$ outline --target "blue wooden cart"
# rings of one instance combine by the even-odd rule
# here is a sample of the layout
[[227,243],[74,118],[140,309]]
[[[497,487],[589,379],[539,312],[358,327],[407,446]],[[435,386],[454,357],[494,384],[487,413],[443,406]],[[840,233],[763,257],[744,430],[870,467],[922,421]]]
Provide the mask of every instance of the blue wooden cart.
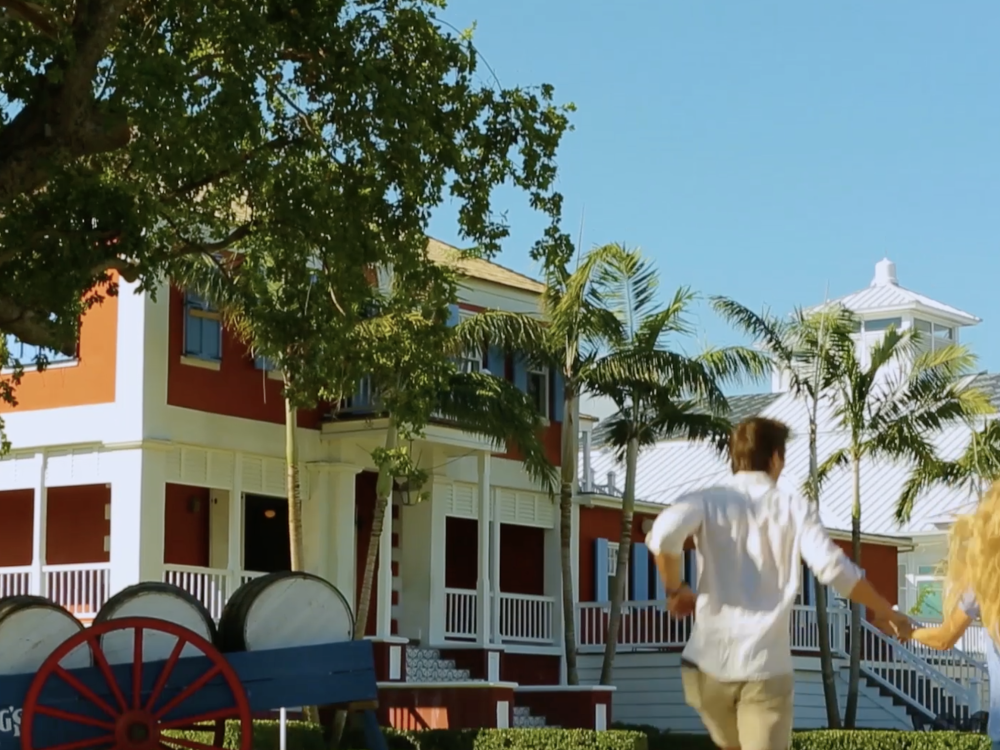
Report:
[[[204,637],[174,623],[148,617],[126,617],[94,625],[70,637],[48,656],[36,674],[0,676],[0,750],[100,750],[210,750],[221,747],[228,730],[230,743],[242,750],[252,750],[252,716],[290,706],[336,706],[364,712],[365,738],[370,750],[385,750],[385,742],[373,712],[378,698],[372,644],[360,641],[223,654]],[[127,662],[111,664],[102,647],[102,639],[113,632],[119,640],[131,630],[132,658]],[[176,638],[176,644],[166,660],[144,661],[143,646],[151,636]],[[71,669],[61,664],[80,649],[90,649],[93,666]]]

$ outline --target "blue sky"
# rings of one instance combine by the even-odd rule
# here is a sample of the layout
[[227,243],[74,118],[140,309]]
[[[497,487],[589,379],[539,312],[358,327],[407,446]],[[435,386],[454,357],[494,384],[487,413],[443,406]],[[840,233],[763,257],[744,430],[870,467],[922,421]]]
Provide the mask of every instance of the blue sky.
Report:
[[[566,137],[560,156],[560,188],[567,200],[566,223],[575,236],[584,214],[583,246],[614,241],[640,246],[658,263],[665,292],[684,284],[706,294],[726,294],[757,309],[766,305],[776,312],[822,301],[827,286],[834,297],[869,285],[875,263],[885,255],[897,263],[900,284],[976,314],[985,322],[963,334],[987,369],[1000,371],[1000,210],[1000,52],[1000,1],[968,0],[953,4],[938,0],[736,1],[624,0],[618,4],[593,0],[452,0],[442,17],[459,28],[477,21],[476,44],[505,86],[552,82],[560,99],[576,103],[575,130]],[[497,206],[508,211],[514,232],[498,261],[523,272],[535,273],[527,253],[541,226],[518,195],[504,191]],[[701,335],[685,348],[737,342],[738,338],[702,306],[696,313]],[[452,216],[446,207],[432,223],[432,233],[446,241],[457,241]]]

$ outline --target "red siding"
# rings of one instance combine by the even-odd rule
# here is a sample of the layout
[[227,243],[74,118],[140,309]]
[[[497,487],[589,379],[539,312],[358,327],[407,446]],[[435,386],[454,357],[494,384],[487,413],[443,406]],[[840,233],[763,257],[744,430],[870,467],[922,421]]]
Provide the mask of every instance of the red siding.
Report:
[[25,566],[32,564],[32,541],[34,498],[33,489],[0,492],[0,512],[4,521],[0,526],[0,566],[5,567]]
[[[898,582],[897,573],[898,549],[893,546],[862,542],[861,557],[861,567],[866,571],[866,575],[875,589],[893,605],[898,604]],[[851,542],[847,540],[835,540],[836,544],[849,556],[851,555]]]
[[[245,345],[227,329],[223,332],[221,365],[218,371],[182,364],[184,328],[184,294],[172,287],[169,296],[169,348],[167,401],[170,405],[223,415],[276,423],[284,423],[284,406],[281,382],[268,377],[266,373],[255,368],[254,361]],[[299,426],[303,428],[319,428],[319,410],[302,410],[299,415]]]
[[[616,508],[580,508],[580,534],[579,547],[580,561],[579,572],[580,602],[594,601],[594,540],[601,538],[614,542],[619,540],[621,533],[621,513]],[[632,542],[644,541],[645,535],[642,531],[643,520],[656,518],[652,515],[636,513],[633,518]]]
[[80,486],[49,488],[47,492],[46,559],[47,564],[66,564],[92,562],[109,562],[109,554],[104,548],[105,536],[110,533],[110,523],[105,517],[105,506],[111,502],[110,486],[105,485],[87,485]]
[[164,544],[164,563],[172,564],[209,567],[209,515],[210,489],[167,483],[166,488]]

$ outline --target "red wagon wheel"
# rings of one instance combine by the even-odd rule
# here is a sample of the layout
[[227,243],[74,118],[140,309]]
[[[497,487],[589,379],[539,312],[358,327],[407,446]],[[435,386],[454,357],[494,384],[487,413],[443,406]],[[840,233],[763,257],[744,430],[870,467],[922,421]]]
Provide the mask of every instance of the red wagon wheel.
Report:
[[[252,740],[251,710],[244,690],[235,672],[218,650],[204,638],[181,626],[163,620],[135,617],[117,619],[95,625],[71,637],[58,647],[41,666],[31,684],[24,702],[21,724],[21,750],[100,750],[105,747],[120,750],[210,750],[223,747],[225,719],[239,720],[241,738],[237,750],[251,750]],[[176,644],[149,689],[143,674],[143,635],[146,631],[174,636]],[[90,648],[95,666],[106,684],[106,690],[95,690],[61,665],[61,661],[83,643]],[[130,666],[111,667],[101,645],[102,636],[109,632],[133,630],[134,656]],[[192,676],[182,690],[171,684],[171,698],[163,699],[164,691],[183,653],[207,658],[210,667],[199,675]],[[197,694],[214,681],[213,688],[220,686],[219,677],[232,697],[225,705],[207,709],[197,706]],[[66,690],[67,686],[79,696],[82,713],[46,703],[47,689]],[[207,741],[202,742],[172,735],[171,731],[205,731]],[[60,740],[53,744],[39,745],[39,721],[45,720],[46,737],[57,736]],[[104,692],[108,700],[97,693]]]

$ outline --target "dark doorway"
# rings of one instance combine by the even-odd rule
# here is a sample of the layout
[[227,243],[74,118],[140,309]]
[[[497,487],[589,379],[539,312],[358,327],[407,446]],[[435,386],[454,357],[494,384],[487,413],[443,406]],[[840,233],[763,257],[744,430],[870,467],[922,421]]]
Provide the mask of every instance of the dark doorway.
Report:
[[244,565],[246,570],[266,573],[290,570],[290,548],[288,514],[288,504],[286,499],[246,494],[244,502]]

